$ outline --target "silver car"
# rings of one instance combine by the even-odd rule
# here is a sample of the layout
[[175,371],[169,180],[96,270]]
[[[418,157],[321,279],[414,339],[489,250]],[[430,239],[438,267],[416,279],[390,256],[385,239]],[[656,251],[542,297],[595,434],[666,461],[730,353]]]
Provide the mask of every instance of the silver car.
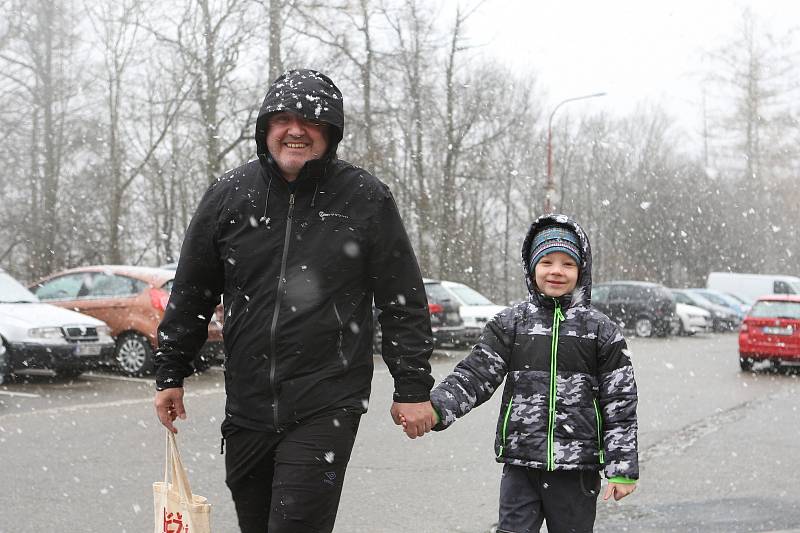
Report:
[[93,365],[113,357],[114,341],[110,335],[110,328],[103,322],[92,317],[42,302],[31,292],[5,272],[0,269],[0,382],[4,381],[18,369],[37,368],[51,369],[60,377],[76,377]]

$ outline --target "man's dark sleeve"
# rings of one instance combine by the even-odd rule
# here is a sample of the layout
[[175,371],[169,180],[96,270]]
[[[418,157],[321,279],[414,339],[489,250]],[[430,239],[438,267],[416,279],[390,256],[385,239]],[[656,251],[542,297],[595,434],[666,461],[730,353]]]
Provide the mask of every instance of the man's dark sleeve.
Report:
[[224,268],[217,245],[216,232],[218,215],[217,182],[204,195],[186,232],[169,301],[158,330],[158,349],[155,356],[156,376],[156,386],[159,390],[182,386],[184,378],[193,373],[192,361],[207,339],[209,322],[224,286]]
[[395,384],[394,401],[408,403],[428,401],[433,382],[429,361],[433,348],[433,343],[427,299],[418,263],[391,193],[386,188],[381,195],[379,211],[372,237],[372,247],[369,262],[369,273],[373,288],[376,307],[381,311],[379,318],[383,336],[382,355],[394,379]]

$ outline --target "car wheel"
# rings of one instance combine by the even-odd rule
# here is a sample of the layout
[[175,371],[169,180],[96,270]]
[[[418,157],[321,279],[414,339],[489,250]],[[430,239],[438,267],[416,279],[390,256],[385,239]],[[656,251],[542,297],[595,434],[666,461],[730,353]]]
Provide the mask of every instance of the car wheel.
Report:
[[748,357],[741,357],[741,355],[739,359],[740,365],[740,367],[742,371],[752,371],[754,363],[753,359]]
[[135,333],[127,333],[118,337],[116,344],[116,349],[115,353],[117,362],[122,370],[127,374],[133,376],[149,374],[154,370],[153,350],[148,340],[142,335]]
[[686,334],[686,330],[684,328],[682,320],[678,319],[671,324],[670,334],[674,336],[682,336]]
[[57,378],[61,378],[68,379],[75,378],[81,375],[85,370],[81,368],[65,367],[66,368],[58,368],[54,369],[55,374]]
[[643,317],[636,320],[635,325],[635,332],[636,336],[643,337],[651,337],[653,334],[653,324],[651,320],[647,317]]

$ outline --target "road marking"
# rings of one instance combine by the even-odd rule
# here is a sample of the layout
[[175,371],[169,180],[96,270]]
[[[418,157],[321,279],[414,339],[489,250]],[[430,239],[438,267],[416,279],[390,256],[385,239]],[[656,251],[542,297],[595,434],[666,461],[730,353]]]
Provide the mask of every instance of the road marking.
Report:
[[[152,404],[153,397],[137,399],[120,400],[109,402],[103,402],[87,404],[81,404],[44,409],[38,409],[15,413],[8,413],[0,415],[0,420],[8,418],[17,418],[28,415],[50,415],[70,412],[117,407],[140,404]],[[223,387],[209,389],[203,389],[185,393],[187,398],[217,394],[224,394],[225,391]]]
[[98,374],[91,372],[87,373],[83,373],[82,377],[87,377],[92,378],[112,380],[135,382],[146,383],[154,382],[154,378],[133,377],[127,376],[121,376],[106,374]]
[[0,391],[0,395],[9,396],[15,396],[31,398],[37,398],[41,397],[39,394],[27,393],[8,391]]

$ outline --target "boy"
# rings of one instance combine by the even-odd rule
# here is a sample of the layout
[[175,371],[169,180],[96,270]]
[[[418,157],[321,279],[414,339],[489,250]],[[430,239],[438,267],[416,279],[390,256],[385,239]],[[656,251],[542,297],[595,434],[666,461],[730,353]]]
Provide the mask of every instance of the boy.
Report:
[[578,224],[563,215],[542,215],[532,224],[523,245],[522,253],[530,299],[503,311],[488,322],[476,347],[430,395],[440,420],[434,430],[444,430],[469,411],[487,400],[506,377],[495,447],[496,461],[504,463],[500,492],[498,532],[538,532],[544,519],[550,532],[592,532],[596,514],[596,502],[600,489],[599,471],[602,467],[609,482],[603,498],[620,499],[634,491],[638,477],[637,426],[637,391],[626,342],[618,326],[591,306],[591,255],[589,241]]

